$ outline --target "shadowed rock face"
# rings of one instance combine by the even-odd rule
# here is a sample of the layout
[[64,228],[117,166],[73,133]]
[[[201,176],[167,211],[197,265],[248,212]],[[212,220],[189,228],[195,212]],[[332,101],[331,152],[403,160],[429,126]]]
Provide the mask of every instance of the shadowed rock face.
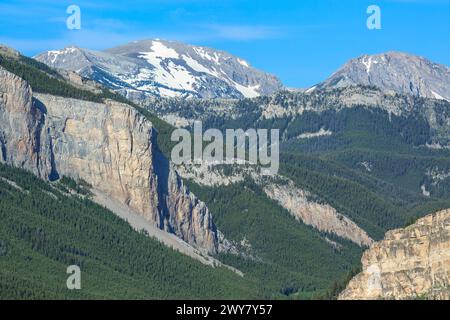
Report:
[[63,175],[85,180],[95,188],[124,203],[160,228],[175,234],[190,244],[213,253],[217,250],[217,232],[207,207],[186,189],[177,173],[166,158],[159,151],[155,142],[156,135],[152,123],[130,106],[113,101],[107,101],[103,104],[59,97],[43,94],[33,94],[27,83],[18,77],[0,68],[0,127],[1,161],[8,164],[26,169],[45,179],[54,180]]
[[350,281],[347,287],[340,295],[339,299],[412,299],[416,298],[443,299],[450,299],[450,209],[419,219],[415,224],[404,229],[400,229],[387,232],[384,240],[376,243],[368,250],[364,254],[362,259],[363,271]]

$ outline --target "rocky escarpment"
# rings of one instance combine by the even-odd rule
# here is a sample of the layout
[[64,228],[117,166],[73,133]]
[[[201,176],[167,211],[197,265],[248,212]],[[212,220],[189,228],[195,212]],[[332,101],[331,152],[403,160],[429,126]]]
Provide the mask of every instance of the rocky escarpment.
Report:
[[255,183],[262,187],[265,194],[271,199],[276,201],[291,214],[297,219],[321,232],[334,234],[342,238],[350,240],[358,245],[368,247],[374,242],[369,235],[365,231],[349,218],[341,214],[334,208],[326,203],[320,203],[311,199],[315,197],[309,192],[301,189],[296,186],[293,181],[280,175],[269,177],[260,175],[255,168],[249,167],[238,167],[228,166],[227,174],[213,165],[202,165],[200,166],[184,164],[177,166],[177,170],[183,178],[190,179],[201,185],[212,186],[226,186],[241,182],[248,178],[252,178]]
[[152,123],[130,106],[109,100],[102,104],[41,94],[33,94],[29,85],[20,78],[0,67],[0,131],[1,161],[14,166],[24,168],[45,179],[54,180],[64,175],[84,180],[107,195],[124,203],[160,228],[175,234],[188,243],[211,252],[216,252],[218,247],[217,232],[207,207],[186,189],[177,173],[167,159],[159,152],[155,142],[155,132]]
[[414,299],[418,298],[439,299],[450,299],[450,210],[445,210],[435,214],[426,216],[407,228],[387,232],[384,241],[375,243],[362,257],[363,271],[350,281],[347,287],[340,295],[339,299]]
[[[431,99],[409,95],[390,92],[384,92],[378,88],[370,87],[354,86],[356,87],[329,88],[307,92],[282,91],[272,95],[245,100],[245,104],[238,100],[200,100],[196,99],[183,101],[178,100],[162,99],[156,101],[152,100],[148,105],[151,110],[162,117],[169,118],[173,124],[188,126],[195,120],[200,120],[206,123],[217,123],[217,119],[220,118],[220,122],[242,120],[247,127],[258,127],[259,123],[272,119],[284,118],[288,120],[298,118],[307,113],[313,112],[319,114],[333,110],[338,112],[349,109],[363,107],[368,110],[381,110],[391,115],[404,118],[411,118],[425,120],[430,128],[430,137],[429,146],[436,148],[448,148],[450,144],[450,102],[445,100]],[[253,123],[249,123],[249,119],[254,119]]]
[[292,182],[282,184],[267,184],[264,188],[265,193],[272,199],[275,200],[295,217],[304,223],[311,226],[320,231],[334,234],[341,237],[349,240],[361,246],[370,246],[373,242],[366,232],[350,219],[337,212],[336,209],[327,204],[323,204],[310,200],[311,194],[296,187]]

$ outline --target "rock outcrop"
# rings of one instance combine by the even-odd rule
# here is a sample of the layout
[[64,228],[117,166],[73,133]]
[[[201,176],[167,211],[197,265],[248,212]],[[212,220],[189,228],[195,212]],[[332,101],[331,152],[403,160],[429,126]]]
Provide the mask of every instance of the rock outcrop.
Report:
[[22,79],[0,67],[0,141],[2,162],[31,171],[39,177],[53,181],[64,175],[84,180],[107,195],[124,203],[161,229],[173,233],[192,245],[213,253],[217,251],[218,245],[217,231],[206,205],[189,192],[169,161],[161,154],[156,145],[156,133],[151,123],[131,106],[110,100],[100,103],[65,98],[44,94],[33,94],[29,85]]
[[[164,99],[148,101],[147,105],[155,113],[162,117],[169,115],[173,119],[181,120],[187,126],[195,120],[199,120],[205,123],[214,123],[218,119],[223,123],[228,120],[233,121],[240,118],[249,127],[258,127],[262,120],[284,118],[287,122],[304,114],[312,112],[318,114],[329,111],[339,112],[345,110],[362,107],[367,110],[382,111],[398,117],[425,120],[429,126],[430,141],[427,141],[429,148],[450,148],[450,102],[445,100],[431,99],[409,95],[403,95],[391,92],[386,92],[374,87],[353,86],[355,87],[327,88],[306,92],[283,91],[275,94],[246,100],[245,105],[238,100],[201,100],[197,99],[181,100],[172,100]],[[301,138],[298,134],[307,132],[296,132],[297,126],[291,125],[282,133],[281,137],[286,137],[286,133],[294,129],[296,137]],[[325,135],[329,135],[332,128],[323,127]],[[252,124],[248,123],[249,119],[254,119]]]
[[270,199],[275,200],[295,217],[307,225],[309,225],[318,230],[323,232],[332,233],[338,236],[349,240],[361,246],[370,246],[373,242],[366,232],[350,219],[337,212],[336,209],[327,204],[323,204],[310,200],[311,194],[298,188],[290,181],[285,184],[267,184],[263,189]]
[[276,201],[291,214],[297,219],[321,232],[332,233],[342,238],[347,239],[363,247],[369,247],[373,242],[372,238],[365,231],[349,218],[341,214],[334,208],[328,204],[312,200],[315,196],[308,191],[298,188],[293,181],[280,175],[270,177],[260,175],[254,167],[238,167],[230,165],[226,174],[222,171],[224,167],[220,168],[216,167],[212,164],[204,164],[199,166],[182,164],[177,166],[177,170],[183,178],[194,180],[197,184],[212,187],[223,186],[227,186],[244,181],[247,178],[252,178],[255,183],[262,187],[265,194],[271,199]]
[[420,298],[433,299],[450,299],[450,209],[421,218],[414,224],[404,229],[400,229],[387,232],[384,240],[376,243],[368,250],[362,256],[363,271],[350,281],[347,287],[340,295],[339,299],[416,299]]

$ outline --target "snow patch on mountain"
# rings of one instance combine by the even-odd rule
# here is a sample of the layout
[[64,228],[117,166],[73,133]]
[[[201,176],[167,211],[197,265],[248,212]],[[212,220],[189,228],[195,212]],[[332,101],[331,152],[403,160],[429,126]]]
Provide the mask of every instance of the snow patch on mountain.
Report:
[[249,68],[250,66],[247,62],[238,58],[237,61],[242,65],[245,67]]
[[[432,90],[431,91],[432,93],[435,98],[441,100],[448,100],[446,99],[437,93]],[[450,101],[449,99],[448,101]]]
[[76,72],[83,76],[99,82],[138,102],[153,96],[212,98],[251,98],[263,95],[269,95],[281,89],[282,85],[276,77],[253,68],[246,61],[225,52],[203,47],[193,46],[171,41],[158,40],[151,40],[137,41],[101,52],[73,47],[45,52],[34,58],[52,67],[64,69]]

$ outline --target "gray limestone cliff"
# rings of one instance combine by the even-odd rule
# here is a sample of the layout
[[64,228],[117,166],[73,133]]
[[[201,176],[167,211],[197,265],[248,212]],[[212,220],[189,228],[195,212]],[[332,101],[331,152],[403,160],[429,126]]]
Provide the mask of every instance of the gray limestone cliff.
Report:
[[216,252],[219,246],[217,231],[206,205],[189,192],[169,161],[159,151],[156,144],[156,133],[151,122],[130,106],[110,100],[100,103],[65,98],[44,94],[33,94],[32,89],[24,80],[0,67],[0,130],[1,162],[28,170],[40,177],[51,181],[63,176],[84,180],[97,189],[111,197],[124,203],[160,228],[176,235],[188,243],[212,253]]

